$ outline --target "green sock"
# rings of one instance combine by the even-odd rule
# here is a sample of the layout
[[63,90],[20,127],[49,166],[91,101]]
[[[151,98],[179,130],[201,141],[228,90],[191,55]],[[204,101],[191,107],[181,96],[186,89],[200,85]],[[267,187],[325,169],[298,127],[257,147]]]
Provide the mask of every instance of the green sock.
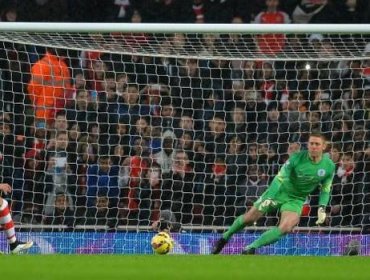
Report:
[[244,221],[244,215],[242,215],[240,216],[234,220],[233,224],[230,227],[223,235],[223,238],[227,240],[229,240],[232,236],[234,234],[239,231],[243,229],[246,225]]
[[247,248],[254,248],[256,249],[261,247],[267,245],[271,244],[277,241],[284,235],[278,227],[275,227],[263,233],[259,238],[249,245],[248,244]]

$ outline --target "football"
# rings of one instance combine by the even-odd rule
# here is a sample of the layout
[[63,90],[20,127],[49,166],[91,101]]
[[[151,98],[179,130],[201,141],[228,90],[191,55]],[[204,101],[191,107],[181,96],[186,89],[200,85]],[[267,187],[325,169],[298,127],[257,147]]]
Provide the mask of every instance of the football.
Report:
[[174,245],[174,241],[173,240],[169,234],[165,232],[159,232],[152,238],[151,243],[152,248],[155,253],[162,255],[169,253],[172,249]]

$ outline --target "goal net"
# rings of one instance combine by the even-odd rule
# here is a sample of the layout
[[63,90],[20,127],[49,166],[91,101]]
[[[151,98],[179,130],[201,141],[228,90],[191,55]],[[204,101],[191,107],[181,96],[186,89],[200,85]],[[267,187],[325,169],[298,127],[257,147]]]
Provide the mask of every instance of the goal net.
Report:
[[[363,26],[288,25],[284,26],[238,25],[195,25],[35,24],[3,24],[0,31],[1,181],[11,185],[13,190],[8,199],[19,235],[37,240],[34,252],[83,253],[151,253],[149,241],[155,227],[170,225],[176,240],[175,253],[208,253],[213,243],[235,218],[245,212],[266,189],[280,168],[293,152],[306,148],[309,132],[316,131],[323,133],[328,140],[328,151],[336,166],[330,202],[326,210],[328,217],[323,226],[316,227],[318,193],[312,194],[304,204],[301,220],[294,233],[259,252],[269,254],[336,255],[347,253],[350,245],[362,244],[362,254],[369,254],[370,196],[369,176],[370,76],[370,39]],[[278,213],[271,213],[235,237],[224,252],[237,253],[263,231],[278,223]],[[6,248],[5,241],[0,241],[0,249]]]

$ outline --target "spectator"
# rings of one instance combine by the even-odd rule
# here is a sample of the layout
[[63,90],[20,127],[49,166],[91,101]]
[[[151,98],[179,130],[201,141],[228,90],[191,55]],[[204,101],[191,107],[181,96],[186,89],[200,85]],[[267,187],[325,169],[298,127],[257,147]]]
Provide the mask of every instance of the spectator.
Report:
[[87,82],[85,77],[85,73],[82,71],[76,70],[74,73],[73,86],[67,100],[67,103],[68,105],[72,103],[72,102],[76,97],[78,91],[81,90],[87,90]]
[[126,158],[122,163],[123,167],[120,172],[120,179],[119,184],[121,188],[122,192],[123,201],[124,207],[128,209],[128,214],[129,219],[135,219],[130,222],[134,224],[137,219],[139,211],[139,204],[138,193],[141,181],[150,163],[150,155],[147,141],[143,138],[135,138],[134,145],[132,151],[132,155]]
[[118,184],[118,180],[119,170],[118,166],[112,166],[109,156],[103,155],[99,156],[98,164],[90,165],[87,171],[87,205],[90,207],[94,205],[94,200],[98,193],[105,192],[109,198],[111,202],[112,207],[118,204],[118,199],[120,194],[120,190]]
[[46,52],[43,58],[42,58],[32,66],[31,73],[31,79],[28,85],[28,91],[29,97],[33,104],[35,109],[35,117],[39,119],[43,119],[50,121],[54,119],[55,113],[57,110],[63,107],[65,102],[64,97],[64,91],[71,88],[71,79],[70,72],[67,65],[64,60],[67,55],[66,51],[61,49],[53,49],[49,48]]
[[3,7],[0,7],[0,21],[3,22],[13,22],[17,21],[17,15],[18,17],[17,10],[17,9],[15,1],[4,1],[5,3],[6,4],[1,6]]
[[338,11],[339,21],[341,23],[363,23],[368,22],[369,10],[369,4],[367,1],[361,0],[347,0],[339,7],[340,11]]
[[25,134],[25,128],[23,124],[26,120],[25,109],[28,108],[29,100],[26,94],[26,88],[24,85],[28,83],[29,79],[29,74],[24,74],[30,72],[29,57],[26,47],[24,45],[9,43],[3,43],[0,53],[0,63],[2,84],[0,94],[0,104],[1,112],[5,113],[4,118],[13,121],[16,116],[16,120],[14,124],[14,133],[19,134]]
[[86,213],[86,218],[83,223],[84,225],[101,226],[107,226],[110,228],[115,228],[117,224],[117,209],[114,205],[110,205],[110,198],[103,193],[98,194],[95,199],[95,205],[89,207]]
[[218,156],[225,156],[227,147],[227,140],[225,130],[226,125],[225,123],[224,116],[221,114],[215,115],[208,125],[209,129],[204,136],[205,147],[206,155],[205,162],[209,164],[209,168],[214,162]]
[[190,116],[186,114],[183,114],[181,117],[179,125],[179,127],[181,131],[181,133],[187,132],[191,132],[194,131],[195,127],[193,118]]
[[224,103],[219,96],[215,93],[210,93],[209,95],[205,97],[203,108],[203,110],[198,110],[195,112],[196,116],[196,119],[202,120],[203,122],[204,129],[207,129],[206,124],[206,123],[210,121],[217,112],[222,112],[224,109]]
[[117,126],[115,126],[115,132],[111,134],[110,133],[109,141],[109,145],[113,148],[113,152],[115,155],[119,155],[120,159],[118,160],[120,161],[130,155],[131,149],[131,137],[129,132],[129,128],[128,121],[123,118],[119,122]]
[[249,87],[253,87],[255,82],[256,66],[256,62],[254,61],[245,61],[243,66],[242,64],[242,71],[241,78],[244,78],[246,81],[246,85]]
[[152,223],[152,227],[154,231],[162,231],[167,230],[171,232],[177,232],[181,231],[181,224],[177,222],[176,217],[170,210],[165,209],[160,211],[160,217]]
[[[104,90],[104,87],[103,82],[105,74],[109,69],[107,64],[103,61],[101,57],[101,53],[87,53],[88,58],[87,61],[88,65],[87,66],[88,89],[92,90],[91,91],[91,96],[92,102],[96,102],[98,98],[98,94]],[[91,57],[88,56],[90,55]]]
[[[94,153],[96,153],[98,152],[97,148],[101,141],[100,138],[100,127],[98,123],[90,123],[88,129],[87,137],[87,141],[86,142],[90,144],[94,147]],[[84,141],[86,139],[81,139],[81,141]],[[92,154],[92,151],[89,151],[90,154]]]
[[[300,124],[308,119],[306,115],[307,108],[306,108],[305,104],[305,100],[303,96],[300,92],[291,92],[289,95],[287,110],[287,111],[283,113],[285,118],[289,123],[289,132],[293,133],[299,131],[300,129]],[[311,131],[308,126],[305,131]],[[318,122],[320,119],[319,117]]]
[[238,200],[239,200],[238,204],[244,207],[251,207],[257,199],[266,189],[268,183],[265,176],[263,176],[263,172],[259,169],[258,165],[249,165],[246,175],[246,179],[238,185]]
[[126,73],[117,73],[116,76],[116,94],[120,97],[122,97],[127,88],[129,81],[128,77]]
[[116,93],[115,73],[108,70],[105,74],[103,81],[103,85],[102,92],[99,93],[98,101],[99,103],[99,121],[103,128],[103,133],[109,133],[109,128],[111,124],[113,125],[118,123],[119,116],[118,114],[119,106],[118,101],[119,97]]
[[153,158],[155,162],[156,162],[161,166],[161,170],[163,175],[166,175],[170,173],[172,168],[174,159],[176,156],[176,150],[175,152],[174,148],[176,145],[175,141],[176,139],[175,135],[170,131],[168,129],[163,135],[163,146],[161,151],[155,154],[153,154]]
[[352,152],[345,152],[343,155],[333,180],[333,185],[331,205],[331,213],[332,217],[331,224],[333,226],[347,226],[356,224],[356,221],[358,218],[356,211],[355,213],[356,205],[358,202],[358,188],[361,181],[362,176],[358,173],[356,173],[356,166],[354,161]]
[[280,112],[278,108],[278,104],[274,102],[267,107],[267,119],[258,125],[259,140],[266,139],[270,143],[275,144],[288,142],[287,141],[289,135],[288,130],[288,124],[284,116]]
[[202,35],[202,43],[204,47],[204,49],[202,53],[201,54],[202,56],[206,56],[211,55],[215,52],[217,43],[218,43],[220,38],[219,37],[217,34],[211,34],[207,33]]
[[170,209],[176,216],[177,220],[184,224],[190,223],[192,219],[192,215],[191,208],[192,210],[193,187],[194,173],[190,166],[188,157],[186,153],[179,151],[176,155],[172,168],[171,172],[167,175],[163,177],[163,187],[161,199],[162,202],[161,209]]
[[258,158],[258,147],[256,143],[250,143],[248,146],[247,150],[248,160],[248,165],[251,164],[257,164]]
[[77,169],[78,156],[78,152],[80,148],[81,143],[80,142],[81,136],[81,132],[79,127],[77,123],[72,123],[69,130],[68,131],[68,140],[67,153],[68,153],[71,170],[75,174]]
[[180,137],[178,140],[178,142],[177,149],[186,152],[190,160],[193,161],[194,157],[194,140],[193,142],[194,137],[192,132],[184,132]]
[[262,143],[258,143],[258,157],[257,161],[260,169],[264,172],[265,176],[275,176],[277,173],[279,168],[278,161],[278,155],[277,155],[275,146],[278,146],[275,144],[271,144],[264,142],[260,142]]
[[307,23],[311,22],[314,17],[321,13],[327,4],[329,2],[326,0],[300,0],[300,1],[295,8],[292,14],[293,22],[296,23]]
[[[20,223],[32,225],[40,225],[42,222],[42,217],[41,213],[40,208],[39,206],[29,202],[25,202],[21,212],[17,213],[13,213],[13,221],[16,223]],[[36,231],[38,230],[36,229],[32,229]]]
[[13,133],[13,125],[7,117],[0,120],[0,175],[2,182],[9,183],[7,184],[12,184],[12,177],[14,161],[14,156],[16,156],[19,148],[15,148],[15,139]]
[[306,116],[307,120],[306,125],[302,130],[307,131],[323,131],[322,126],[322,125],[320,122],[321,117],[321,113],[318,111],[308,111],[310,112],[306,112]]
[[215,161],[212,167],[212,173],[207,174],[206,181],[206,185],[204,191],[204,223],[214,225],[221,225],[230,222],[230,218],[234,216],[234,209],[236,188],[235,184],[233,185],[227,185],[227,177],[226,175],[227,169],[224,158],[219,156]]
[[169,129],[172,130],[172,128],[177,125],[174,125],[176,118],[177,112],[174,106],[173,106],[171,98],[168,95],[167,97],[163,97],[160,104],[161,107],[160,112],[160,117],[159,119],[157,118],[152,125],[159,126],[162,128],[162,133]]
[[107,18],[111,21],[116,22],[129,22],[133,13],[133,9],[132,5],[129,0],[114,0],[113,3],[110,13],[111,18]]
[[65,111],[59,111],[56,115],[56,117],[54,125],[54,130],[55,128],[56,133],[61,132],[65,132],[68,128],[68,120],[67,120]]
[[332,113],[331,109],[332,103],[330,100],[328,100],[324,99],[326,100],[321,100],[319,104],[319,110],[321,113],[321,120],[323,132],[325,132],[325,135],[327,135],[329,140],[331,138],[332,122]]
[[240,106],[236,106],[231,110],[229,119],[226,130],[227,130],[228,135],[234,135],[240,138],[242,140],[241,141],[245,142],[247,138],[247,131],[246,116],[244,108]]
[[44,201],[44,185],[42,184],[43,178],[43,168],[44,170],[43,162],[41,159],[41,155],[35,150],[30,150],[25,154],[24,165],[22,168],[17,168],[14,170],[13,193],[13,201],[12,210],[16,213],[21,211],[25,208],[27,203],[36,206],[41,213],[43,207]]
[[331,146],[330,155],[332,160],[335,164],[338,167],[341,161],[342,154],[341,151],[342,150],[340,146],[341,145],[335,144]]
[[128,84],[125,91],[122,96],[124,102],[120,103],[119,108],[119,113],[121,118],[124,117],[129,118],[131,123],[134,123],[138,117],[144,115],[148,115],[143,112],[143,107],[139,105],[139,93],[138,86],[135,84]]
[[149,225],[151,219],[156,220],[157,221],[161,203],[160,198],[160,194],[162,190],[162,180],[161,169],[159,165],[155,163],[151,163],[153,164],[143,173],[143,180],[141,180],[140,185],[138,192],[139,204],[139,210],[138,219],[140,225]]
[[[53,210],[51,213],[45,213],[44,216],[43,220],[43,224],[48,225],[55,225],[62,226],[62,225],[66,226],[70,229],[74,224],[74,213],[70,209],[68,206],[68,198],[65,193],[61,192],[57,192],[56,195],[54,203]],[[54,230],[59,231],[64,231],[64,229],[62,228],[53,228]]]
[[76,101],[69,105],[66,109],[67,114],[67,118],[69,122],[76,122],[83,133],[87,132],[88,124],[92,122],[97,121],[97,115],[96,104],[89,101],[89,94],[87,90],[81,89],[76,92]]
[[34,150],[37,154],[41,155],[42,152],[46,149],[47,141],[47,137],[46,122],[44,121],[37,121],[32,126],[30,134],[33,137],[29,137],[26,141],[26,147],[31,149],[29,150]]
[[246,114],[247,132],[247,142],[251,143],[252,142],[256,141],[257,137],[257,128],[259,127],[259,123],[266,119],[266,103],[262,100],[257,92],[253,90],[250,90],[246,96],[245,103]]
[[280,101],[276,95],[276,75],[274,67],[274,63],[270,61],[262,62],[262,66],[260,70],[260,75],[259,79],[261,79],[260,89],[263,97],[267,105],[272,101]]
[[204,15],[205,13],[203,0],[194,0],[193,3],[192,9],[193,11],[193,15],[195,19],[195,23],[203,23],[205,22]]
[[[225,59],[213,59],[208,62],[205,67],[210,69],[201,75],[203,76],[209,78],[205,81],[209,83],[212,82],[208,87],[216,91],[219,96],[223,95],[223,90],[230,90],[232,87],[232,66],[231,62]],[[208,96],[209,93],[206,92],[205,96]],[[208,80],[210,78],[211,81]]]
[[169,89],[165,86],[161,84],[152,84],[147,86],[142,90],[141,89],[141,93],[143,96],[143,100],[142,105],[147,108],[145,108],[145,113],[148,113],[148,115],[154,117],[152,118],[156,118],[160,116],[160,107],[161,97],[168,96],[169,94]]
[[72,195],[69,187],[73,179],[71,176],[71,169],[68,163],[68,155],[67,151],[68,143],[68,137],[67,132],[59,132],[55,139],[55,145],[48,150],[47,159],[48,162],[44,180],[46,196],[45,208],[44,211],[45,215],[51,215],[53,209],[54,201],[58,192],[62,192],[66,194],[68,198],[69,205],[71,212],[73,209],[73,200]]
[[[290,23],[289,15],[282,11],[278,9],[279,3],[280,5],[280,0],[266,0],[266,10],[259,13],[254,20],[254,23],[269,24],[279,24]],[[257,42],[258,50],[263,53],[270,54],[281,52],[284,47],[286,38],[284,34],[267,34],[265,35],[259,35],[257,38]]]
[[246,93],[245,89],[245,85],[244,81],[240,80],[233,80],[232,83],[232,87],[230,91],[226,93],[230,101],[227,101],[227,107],[229,110],[229,107],[234,107],[237,102],[243,104],[243,101],[245,101]]
[[206,94],[206,89],[210,88],[208,82],[207,84],[207,79],[201,78],[204,74],[198,60],[188,59],[184,61],[180,61],[181,63],[177,73],[172,77],[171,82],[172,87],[171,91],[171,95],[174,99],[173,104],[176,107],[180,107],[184,109],[189,109],[200,110],[203,102],[203,98]]
[[225,161],[227,168],[226,172],[227,176],[227,185],[239,185],[244,178],[246,171],[247,165],[247,156],[245,153],[244,144],[243,146],[244,141],[242,141],[237,135],[231,139],[229,143]]
[[87,135],[84,135],[80,137],[79,141],[80,147],[79,145],[78,151],[79,159],[86,163],[92,164],[96,164],[97,163],[99,148],[100,137],[99,136],[99,128],[98,124],[94,123],[93,123],[89,125]]

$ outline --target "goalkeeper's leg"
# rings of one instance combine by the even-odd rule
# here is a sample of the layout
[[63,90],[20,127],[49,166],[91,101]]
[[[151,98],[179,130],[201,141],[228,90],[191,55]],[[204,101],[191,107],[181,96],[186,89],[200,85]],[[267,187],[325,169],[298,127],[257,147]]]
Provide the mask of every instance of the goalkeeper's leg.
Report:
[[230,227],[216,243],[212,251],[212,254],[219,254],[230,239],[232,235],[238,232],[243,229],[244,229],[245,226],[251,225],[259,219],[263,214],[263,213],[259,211],[256,207],[253,206],[249,211],[235,219],[233,223]]
[[256,249],[274,243],[280,239],[284,235],[291,232],[296,225],[298,224],[300,217],[298,213],[289,211],[283,211],[281,214],[281,221],[279,225],[265,232],[256,240],[252,243],[246,247],[242,254],[254,254]]

